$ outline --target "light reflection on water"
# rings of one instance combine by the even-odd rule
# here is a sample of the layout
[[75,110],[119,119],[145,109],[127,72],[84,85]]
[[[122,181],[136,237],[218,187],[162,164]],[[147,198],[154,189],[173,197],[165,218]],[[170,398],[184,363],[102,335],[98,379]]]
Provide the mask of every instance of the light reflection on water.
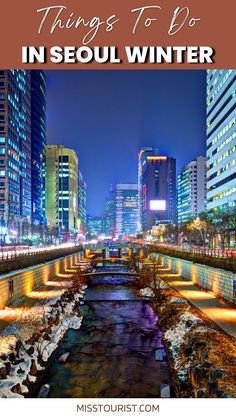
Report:
[[[51,385],[50,397],[160,397],[160,384],[169,383],[168,365],[162,342],[161,332],[157,324],[157,317],[149,303],[136,297],[135,288],[129,285],[98,284],[89,287],[86,293],[85,304],[78,308],[84,317],[82,326],[79,331],[69,331],[62,343],[60,351],[50,367],[46,381]],[[155,361],[155,352],[156,348],[163,348],[164,362]],[[69,361],[63,365],[58,363],[59,356],[65,352],[70,352]]]

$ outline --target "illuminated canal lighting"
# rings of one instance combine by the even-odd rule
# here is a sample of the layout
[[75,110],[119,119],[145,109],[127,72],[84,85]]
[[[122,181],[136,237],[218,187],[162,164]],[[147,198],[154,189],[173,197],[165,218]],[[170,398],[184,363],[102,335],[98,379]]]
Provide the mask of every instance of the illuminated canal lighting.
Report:
[[[184,280],[174,280],[176,281],[171,281],[171,285],[176,286],[185,286],[187,287],[191,285],[194,285],[192,281]],[[168,275],[168,277],[172,277],[172,275]]]
[[27,295],[28,298],[39,299],[50,299],[58,297],[63,294],[63,290],[42,290],[38,291],[33,291],[28,294]]
[[[65,284],[67,283],[58,281],[54,281],[48,280],[50,281],[47,281],[46,285],[50,287],[54,287],[61,288],[65,287]],[[65,274],[67,278],[69,276]],[[60,275],[62,275],[61,273]]]
[[212,294],[205,291],[198,291],[194,289],[195,290],[186,290],[185,289],[184,294],[187,299],[200,300],[204,300],[215,299],[215,296]]

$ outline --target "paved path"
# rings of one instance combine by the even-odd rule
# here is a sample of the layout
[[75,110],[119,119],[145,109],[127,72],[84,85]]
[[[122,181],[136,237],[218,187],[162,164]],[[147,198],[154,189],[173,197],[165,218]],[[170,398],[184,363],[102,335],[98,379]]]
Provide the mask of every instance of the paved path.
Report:
[[235,338],[236,338],[236,309],[233,308],[228,304],[219,300],[210,292],[205,291],[201,290],[190,280],[184,279],[166,269],[160,269],[160,273],[162,277],[166,279],[169,284],[173,287],[206,315],[228,334]]
[[78,271],[78,265],[82,268],[89,262],[82,260],[73,267],[71,267],[69,273],[61,274],[62,279],[55,279],[53,280],[49,279],[46,284],[42,285],[38,288],[33,290],[26,295],[23,296],[12,304],[4,308],[6,309],[0,309],[0,353],[1,351],[1,336],[9,332],[6,331],[9,330],[11,335],[11,327],[16,323],[20,324],[25,322],[24,318],[28,316],[28,317],[33,319],[39,312],[43,313],[43,307],[49,303],[51,304],[58,299],[67,287],[70,282],[70,279],[76,275]]

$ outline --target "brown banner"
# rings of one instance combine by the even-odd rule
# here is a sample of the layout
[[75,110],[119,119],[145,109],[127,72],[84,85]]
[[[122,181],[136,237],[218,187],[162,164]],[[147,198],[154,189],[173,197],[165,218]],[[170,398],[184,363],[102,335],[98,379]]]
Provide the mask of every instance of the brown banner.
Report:
[[120,69],[203,68],[236,68],[235,39],[235,27],[236,5],[235,0],[226,0],[219,2],[212,0],[201,1],[197,0],[84,0],[8,0],[1,4],[0,45],[0,68],[22,68],[87,69],[91,68],[104,69]]

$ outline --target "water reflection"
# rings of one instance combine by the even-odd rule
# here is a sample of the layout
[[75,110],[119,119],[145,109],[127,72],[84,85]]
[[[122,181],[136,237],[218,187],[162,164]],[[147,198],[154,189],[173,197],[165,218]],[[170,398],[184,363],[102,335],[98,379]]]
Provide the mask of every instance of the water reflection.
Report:
[[[61,350],[49,370],[47,380],[51,385],[50,397],[160,397],[160,384],[169,383],[168,366],[165,353],[162,343],[161,333],[157,324],[157,317],[148,302],[137,298],[134,287],[126,284],[118,285],[94,284],[87,290],[85,304],[78,308],[84,316],[82,328],[78,331],[70,331],[65,338],[61,346]],[[58,357],[64,352],[70,352],[69,362],[64,365],[58,364]],[[164,356],[164,362],[155,362],[155,352],[156,348],[162,348]]]

